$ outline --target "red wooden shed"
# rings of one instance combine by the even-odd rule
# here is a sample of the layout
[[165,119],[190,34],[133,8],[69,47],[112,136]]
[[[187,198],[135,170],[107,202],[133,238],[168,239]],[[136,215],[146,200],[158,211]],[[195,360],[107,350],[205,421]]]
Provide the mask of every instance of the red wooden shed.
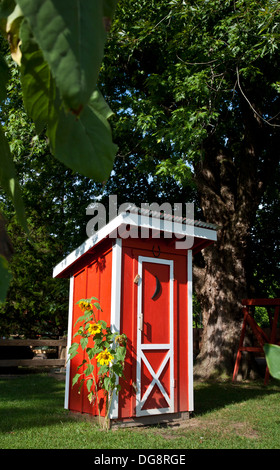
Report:
[[[145,423],[186,418],[193,409],[193,329],[192,306],[192,256],[216,240],[216,226],[212,224],[172,217],[163,221],[160,213],[151,213],[137,209],[129,212],[122,212],[75,250],[53,269],[53,277],[70,278],[68,337],[68,349],[78,326],[73,326],[81,313],[77,303],[81,298],[98,297],[102,310],[102,319],[116,331],[127,335],[128,343],[124,374],[125,380],[121,379],[121,392],[113,400],[110,412],[111,423]],[[95,410],[88,401],[86,387],[78,394],[78,387],[72,387],[72,380],[82,359],[83,350],[67,364],[66,372],[65,408],[76,412],[94,414]],[[188,249],[177,248],[178,237],[183,235],[192,240]]]

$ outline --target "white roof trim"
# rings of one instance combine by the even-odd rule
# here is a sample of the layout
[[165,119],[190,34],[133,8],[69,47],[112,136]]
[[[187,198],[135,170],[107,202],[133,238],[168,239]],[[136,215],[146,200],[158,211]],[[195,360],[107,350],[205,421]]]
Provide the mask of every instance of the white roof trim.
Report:
[[117,237],[117,230],[119,230],[119,234],[121,237],[121,232],[120,227],[127,225],[152,229],[156,231],[162,231],[179,236],[182,235],[199,238],[207,240],[216,241],[217,237],[216,230],[204,228],[196,226],[196,221],[192,224],[181,223],[142,215],[141,214],[127,213],[124,212],[120,214],[103,227],[91,237],[87,239],[84,243],[77,248],[58,264],[53,270],[53,277],[57,277],[62,272],[69,267],[83,255],[108,236],[115,238]]

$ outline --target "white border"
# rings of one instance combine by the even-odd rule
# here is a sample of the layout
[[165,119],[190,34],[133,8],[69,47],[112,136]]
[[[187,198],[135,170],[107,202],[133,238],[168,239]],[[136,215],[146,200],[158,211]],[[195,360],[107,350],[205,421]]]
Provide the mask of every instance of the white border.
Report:
[[[137,391],[136,396],[136,417],[142,416],[153,415],[174,412],[174,322],[173,318],[174,308],[174,296],[173,292],[174,288],[174,260],[157,259],[149,257],[139,256],[138,261],[138,273],[140,277],[138,286],[137,307],[137,355],[136,378]],[[139,329],[140,325],[140,316],[142,309],[142,262],[170,265],[170,308],[169,312],[170,324],[170,343],[164,344],[141,344],[141,333]],[[156,382],[170,407],[166,408],[143,410],[141,409],[152,389]],[[169,350],[159,371],[155,374],[142,352],[144,349],[164,349]],[[143,360],[150,371],[153,378],[141,401],[141,361]],[[158,379],[168,359],[170,360],[170,398],[166,393]]]
[[69,288],[69,297],[68,320],[68,331],[67,338],[66,361],[66,366],[65,389],[64,409],[69,409],[69,402],[70,380],[70,361],[68,356],[69,356],[68,352],[71,345],[72,339],[72,331],[73,313],[73,309],[74,287],[74,277],[73,275],[70,279]]
[[192,296],[193,292],[192,285],[192,250],[189,249],[187,259],[187,281],[188,297],[187,301],[188,307],[187,305],[188,319],[188,333],[189,331],[188,338],[188,385],[189,403],[189,407],[188,411],[194,411],[194,405],[193,382],[193,305]]
[[[117,238],[113,245],[112,252],[112,264],[111,305],[111,326],[112,332],[120,332],[121,305],[121,281],[122,259],[122,239]],[[109,419],[118,419],[118,394],[114,393],[109,414]],[[118,376],[117,378],[117,384],[118,382]]]
[[53,269],[53,277],[57,277],[66,269],[98,243],[108,236],[112,236],[112,238],[116,238],[117,234],[117,230],[121,236],[121,226],[125,226],[128,225],[152,229],[152,230],[159,231],[163,230],[166,232],[180,236],[184,236],[188,235],[192,237],[199,238],[206,240],[217,241],[217,235],[216,230],[203,228],[192,225],[188,225],[175,222],[146,216],[132,213],[121,213],[87,240],[64,259]]

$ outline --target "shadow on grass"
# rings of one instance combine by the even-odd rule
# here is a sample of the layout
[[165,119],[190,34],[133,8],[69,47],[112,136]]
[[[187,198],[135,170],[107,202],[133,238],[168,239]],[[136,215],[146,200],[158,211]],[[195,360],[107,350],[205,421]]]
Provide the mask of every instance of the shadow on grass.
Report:
[[64,410],[64,383],[58,381],[47,374],[21,374],[19,375],[12,375],[0,376],[0,432],[4,433],[11,432],[22,429],[29,429],[35,427],[49,426],[54,424],[73,420],[66,410]]
[[[11,433],[17,430],[37,428],[70,422],[76,422],[75,418],[64,409],[64,394],[65,384],[46,373],[39,373],[25,374],[20,375],[0,376],[0,432],[5,433]],[[236,404],[250,400],[274,394],[280,392],[280,382],[271,380],[268,386],[264,386],[263,383],[249,382],[243,383],[219,382],[195,383],[194,400],[194,416],[201,416],[209,412],[223,408],[231,404]]]
[[274,394],[280,392],[280,382],[272,379],[267,386],[260,382],[242,382],[232,383],[231,381],[225,382],[216,382],[198,383],[195,385],[194,398],[194,402],[195,416],[200,416],[214,410],[218,410],[232,404],[236,404]]

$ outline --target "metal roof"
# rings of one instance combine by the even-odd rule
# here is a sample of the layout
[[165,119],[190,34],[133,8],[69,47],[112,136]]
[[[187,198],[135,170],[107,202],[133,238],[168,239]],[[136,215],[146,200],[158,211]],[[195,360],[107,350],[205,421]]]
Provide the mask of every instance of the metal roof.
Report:
[[133,213],[150,217],[157,218],[164,220],[168,220],[179,223],[187,225],[193,225],[197,227],[208,228],[208,229],[217,230],[221,227],[217,225],[212,223],[192,219],[183,217],[175,216],[164,211],[159,212],[148,209],[139,208],[132,204],[131,206],[128,206],[126,210]]
[[[160,212],[136,207],[135,204],[127,207],[108,223],[91,236],[81,245],[64,258],[53,270],[53,277],[67,277],[73,266],[80,258],[90,253],[92,249],[105,239],[120,230],[127,225],[138,227],[142,227],[160,232],[162,230],[175,235],[182,235],[186,237],[194,237],[197,241],[200,240],[199,245],[199,250],[216,240],[217,236],[216,232],[219,227],[217,225],[186,218],[174,216],[170,214]],[[122,234],[118,232],[118,235],[113,235],[112,239],[119,236],[122,238]]]

